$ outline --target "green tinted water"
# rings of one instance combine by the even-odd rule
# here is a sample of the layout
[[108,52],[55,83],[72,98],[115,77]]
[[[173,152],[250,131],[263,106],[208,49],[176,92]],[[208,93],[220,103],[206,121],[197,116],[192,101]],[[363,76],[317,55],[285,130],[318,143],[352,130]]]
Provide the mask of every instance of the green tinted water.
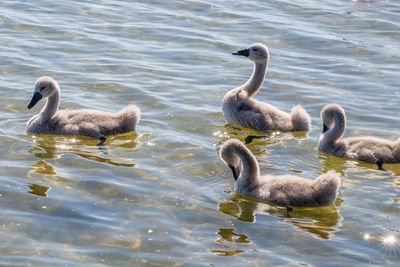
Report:
[[[399,137],[400,67],[400,5],[395,1],[255,1],[179,1],[175,2],[147,1],[133,3],[120,1],[3,1],[0,16],[1,32],[0,135],[0,265],[65,266],[200,265],[234,266],[297,265],[398,265],[400,256],[399,210],[400,165],[386,165],[386,172],[378,171],[373,164],[351,161],[316,152],[316,145],[322,128],[318,113],[325,104],[335,102],[343,106],[349,116],[346,136],[371,135],[391,139]],[[252,64],[248,60],[231,56],[231,52],[257,41],[269,46],[271,57],[265,83],[256,97],[288,111],[297,103],[302,103],[312,117],[312,131],[308,133],[272,133],[266,140],[258,139],[248,146],[258,158],[262,172],[274,174],[294,173],[311,178],[333,168],[344,176],[336,205],[322,208],[295,208],[288,218],[284,208],[256,201],[234,192],[234,181],[229,169],[218,158],[218,147],[228,138],[242,139],[256,132],[226,125],[220,106],[225,92],[243,83],[252,72]],[[143,110],[137,132],[109,137],[107,144],[108,155],[96,148],[97,140],[77,137],[26,135],[25,122],[40,109],[41,103],[31,111],[26,108],[32,94],[34,80],[43,75],[50,75],[59,81],[62,91],[61,108],[89,108],[116,111],[133,102]]]

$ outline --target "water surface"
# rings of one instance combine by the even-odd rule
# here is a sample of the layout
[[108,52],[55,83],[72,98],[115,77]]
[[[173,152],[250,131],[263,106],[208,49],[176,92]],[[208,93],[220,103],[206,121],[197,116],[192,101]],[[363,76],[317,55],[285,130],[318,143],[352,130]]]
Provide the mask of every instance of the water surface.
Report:
[[[0,109],[0,266],[132,266],[138,264],[149,266],[177,265],[232,266],[298,265],[398,265],[400,257],[399,229],[400,209],[400,165],[385,165],[386,172],[378,171],[375,165],[333,157],[316,151],[317,141],[322,128],[318,113],[325,104],[336,102],[346,110],[348,119],[346,136],[369,135],[390,139],[399,137],[400,69],[400,4],[396,1],[352,1],[342,0],[314,1],[192,1],[2,1],[0,15],[1,57]],[[232,51],[245,47],[254,42],[264,42],[270,49],[271,57],[265,83],[256,97],[288,111],[300,102],[312,116],[312,130],[308,133],[272,133],[268,139],[256,139],[249,147],[258,158],[262,172],[277,174],[293,173],[313,178],[330,169],[340,172],[343,176],[339,197],[334,205],[322,208],[295,208],[288,218],[284,208],[256,201],[234,192],[234,181],[229,169],[218,158],[218,147],[228,138],[244,138],[256,132],[227,125],[220,108],[223,94],[246,80],[252,71],[252,63],[246,59],[232,56]],[[32,94],[34,80],[43,75],[53,76],[59,82],[62,92],[61,109],[88,108],[116,111],[133,102],[142,108],[142,117],[137,132],[109,137],[107,144],[108,155],[96,148],[97,140],[90,138],[36,135],[26,135],[25,122],[41,109],[42,101],[32,111],[26,108]]]

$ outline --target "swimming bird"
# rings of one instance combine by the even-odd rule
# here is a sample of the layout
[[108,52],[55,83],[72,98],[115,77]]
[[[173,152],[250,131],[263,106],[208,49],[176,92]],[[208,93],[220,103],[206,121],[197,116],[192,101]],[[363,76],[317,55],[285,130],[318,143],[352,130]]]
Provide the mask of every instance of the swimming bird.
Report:
[[135,105],[130,105],[126,107],[118,112],[114,113],[88,109],[72,110],[58,110],[60,99],[60,89],[58,83],[51,77],[44,76],[38,79],[35,83],[35,87],[33,96],[28,106],[28,110],[35,106],[37,102],[43,98],[47,98],[47,102],[39,114],[33,116],[27,123],[27,133],[48,134],[79,136],[88,136],[96,138],[100,140],[99,145],[102,145],[106,139],[105,135],[129,132],[135,130],[136,125],[140,117],[140,109]]
[[247,147],[237,139],[229,139],[221,146],[220,153],[220,158],[231,168],[236,184],[236,191],[252,197],[287,207],[289,212],[291,210],[290,206],[324,206],[332,204],[335,200],[337,196],[340,184],[340,175],[333,171],[329,171],[314,180],[311,180],[294,175],[284,175],[280,176],[266,175],[260,176],[258,163],[255,157]]
[[346,124],[346,117],[344,109],[340,106],[336,104],[329,104],[322,109],[320,115],[323,122],[323,131],[319,139],[318,150],[337,156],[357,160],[365,161],[377,164],[379,169],[382,170],[383,163],[400,163],[400,138],[395,141],[392,141],[374,137],[367,136],[365,137],[356,137],[340,139],[344,135]]
[[254,64],[254,70],[247,82],[240,86],[227,92],[224,97],[222,107],[224,115],[228,122],[240,125],[244,127],[257,130],[266,134],[268,130],[291,131],[307,131],[310,129],[311,119],[308,113],[304,110],[300,104],[293,107],[290,114],[281,110],[274,106],[264,102],[258,101],[252,98],[256,94],[263,83],[267,68],[269,59],[269,52],[267,47],[260,43],[255,43],[246,49],[237,51],[231,54],[248,57]]

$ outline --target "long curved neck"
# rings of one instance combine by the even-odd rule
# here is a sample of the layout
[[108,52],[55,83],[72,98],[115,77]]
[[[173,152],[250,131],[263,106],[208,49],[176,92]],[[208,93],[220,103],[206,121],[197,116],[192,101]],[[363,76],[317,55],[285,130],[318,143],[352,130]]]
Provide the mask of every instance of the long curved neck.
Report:
[[251,76],[247,82],[243,85],[241,87],[243,90],[247,92],[249,98],[250,97],[254,95],[255,95],[261,86],[264,80],[267,68],[268,62],[267,60],[265,63],[254,63],[254,67],[253,72]]
[[58,90],[49,97],[48,98],[46,104],[42,110],[41,110],[40,114],[42,118],[42,120],[46,121],[50,119],[57,111],[59,106],[59,102],[60,96],[59,90]]
[[335,120],[334,125],[332,128],[325,132],[324,137],[327,143],[328,142],[332,143],[336,143],[339,138],[341,138],[345,131],[346,119],[343,113],[336,113],[334,119]]
[[242,170],[238,179],[241,183],[251,183],[259,178],[259,167],[256,159],[247,149],[239,147],[236,151],[237,155],[238,155],[242,162]]

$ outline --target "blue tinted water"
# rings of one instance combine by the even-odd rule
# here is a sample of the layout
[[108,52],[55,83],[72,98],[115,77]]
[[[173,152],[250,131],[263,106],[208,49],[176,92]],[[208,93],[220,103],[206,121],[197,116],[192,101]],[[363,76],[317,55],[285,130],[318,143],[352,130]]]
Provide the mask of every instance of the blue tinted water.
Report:
[[[0,266],[60,266],[205,265],[229,266],[302,265],[398,265],[400,256],[399,210],[400,165],[388,165],[386,172],[377,171],[373,164],[340,159],[316,151],[317,141],[322,128],[318,113],[325,104],[336,102],[346,110],[348,119],[346,136],[369,135],[390,139],[399,137],[400,69],[400,4],[396,1],[349,1],[345,0],[311,1],[192,1],[2,1],[0,15],[1,57],[0,109]],[[243,83],[252,72],[252,64],[247,59],[230,56],[232,51],[248,46],[255,41],[265,43],[270,49],[271,57],[265,83],[256,97],[288,111],[297,103],[302,103],[312,117],[312,131],[307,134],[291,133],[274,133],[266,140],[255,140],[249,147],[258,158],[262,172],[274,174],[296,173],[311,178],[333,168],[344,176],[336,205],[322,208],[297,208],[287,217],[283,208],[256,201],[234,193],[234,182],[229,169],[218,158],[218,148],[224,140],[233,137],[243,139],[254,131],[227,126],[220,107],[225,92]],[[131,103],[139,105],[143,114],[137,132],[110,137],[107,143],[108,155],[98,150],[94,139],[26,135],[25,122],[40,109],[40,104],[31,111],[26,108],[32,94],[34,80],[47,74],[58,80],[62,91],[61,108],[89,108],[116,111]]]

